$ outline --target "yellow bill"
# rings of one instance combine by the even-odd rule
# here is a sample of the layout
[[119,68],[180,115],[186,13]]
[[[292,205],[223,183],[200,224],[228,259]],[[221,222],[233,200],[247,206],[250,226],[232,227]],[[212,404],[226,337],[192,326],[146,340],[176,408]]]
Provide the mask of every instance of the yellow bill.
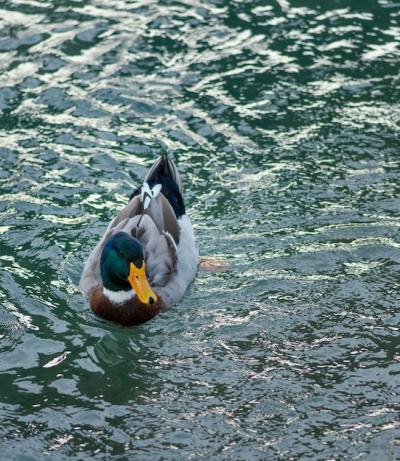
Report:
[[136,293],[140,301],[145,304],[150,304],[157,301],[157,296],[152,289],[148,281],[145,270],[145,265],[144,261],[142,265],[139,269],[132,263],[130,263],[130,271],[128,279],[133,289]]

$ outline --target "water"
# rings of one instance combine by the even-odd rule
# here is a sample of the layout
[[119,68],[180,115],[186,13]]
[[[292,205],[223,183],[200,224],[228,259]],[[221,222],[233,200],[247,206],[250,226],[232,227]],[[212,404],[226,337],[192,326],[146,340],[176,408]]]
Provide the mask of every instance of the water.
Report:
[[[0,414],[1,460],[54,460],[391,460],[400,459],[400,404],[399,275],[400,271],[399,72],[400,4],[389,0],[315,2],[304,0],[256,1],[201,0],[190,2],[138,0],[37,1],[33,0],[2,0],[0,7],[0,193],[0,336]],[[187,208],[193,220],[201,254],[218,256],[230,264],[228,272],[199,274],[181,303],[145,325],[125,329],[94,317],[77,286],[83,263],[116,211],[121,208],[158,153],[170,150],[184,176]]]

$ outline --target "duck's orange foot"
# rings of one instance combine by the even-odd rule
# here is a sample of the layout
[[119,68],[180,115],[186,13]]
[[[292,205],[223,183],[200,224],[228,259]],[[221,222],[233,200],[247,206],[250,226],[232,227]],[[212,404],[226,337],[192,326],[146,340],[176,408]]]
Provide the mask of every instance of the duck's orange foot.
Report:
[[217,258],[213,257],[207,257],[200,257],[199,260],[199,268],[204,271],[211,272],[221,272],[227,270],[229,267],[229,265],[221,260]]

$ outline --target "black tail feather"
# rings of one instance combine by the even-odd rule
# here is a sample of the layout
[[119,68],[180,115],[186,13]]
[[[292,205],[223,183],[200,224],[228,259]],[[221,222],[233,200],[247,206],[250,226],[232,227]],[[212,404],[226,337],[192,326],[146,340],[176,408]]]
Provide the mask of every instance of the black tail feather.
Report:
[[[182,193],[182,186],[180,177],[174,164],[169,158],[167,154],[162,154],[160,158],[156,161],[149,171],[145,179],[151,189],[157,184],[162,184],[161,192],[166,198],[172,207],[177,218],[185,214],[185,208]],[[140,194],[141,188],[137,188],[132,194],[130,199]]]

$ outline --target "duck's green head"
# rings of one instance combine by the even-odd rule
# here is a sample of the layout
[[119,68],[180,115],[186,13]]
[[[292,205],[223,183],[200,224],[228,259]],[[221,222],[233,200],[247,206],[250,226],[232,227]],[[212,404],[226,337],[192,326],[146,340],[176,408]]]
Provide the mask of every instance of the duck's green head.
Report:
[[143,252],[143,248],[139,241],[124,232],[118,232],[106,241],[101,257],[100,265],[102,281],[105,288],[112,291],[126,291],[132,289],[135,291],[140,301],[145,304],[151,304],[157,301],[157,297],[150,285],[147,279]]

